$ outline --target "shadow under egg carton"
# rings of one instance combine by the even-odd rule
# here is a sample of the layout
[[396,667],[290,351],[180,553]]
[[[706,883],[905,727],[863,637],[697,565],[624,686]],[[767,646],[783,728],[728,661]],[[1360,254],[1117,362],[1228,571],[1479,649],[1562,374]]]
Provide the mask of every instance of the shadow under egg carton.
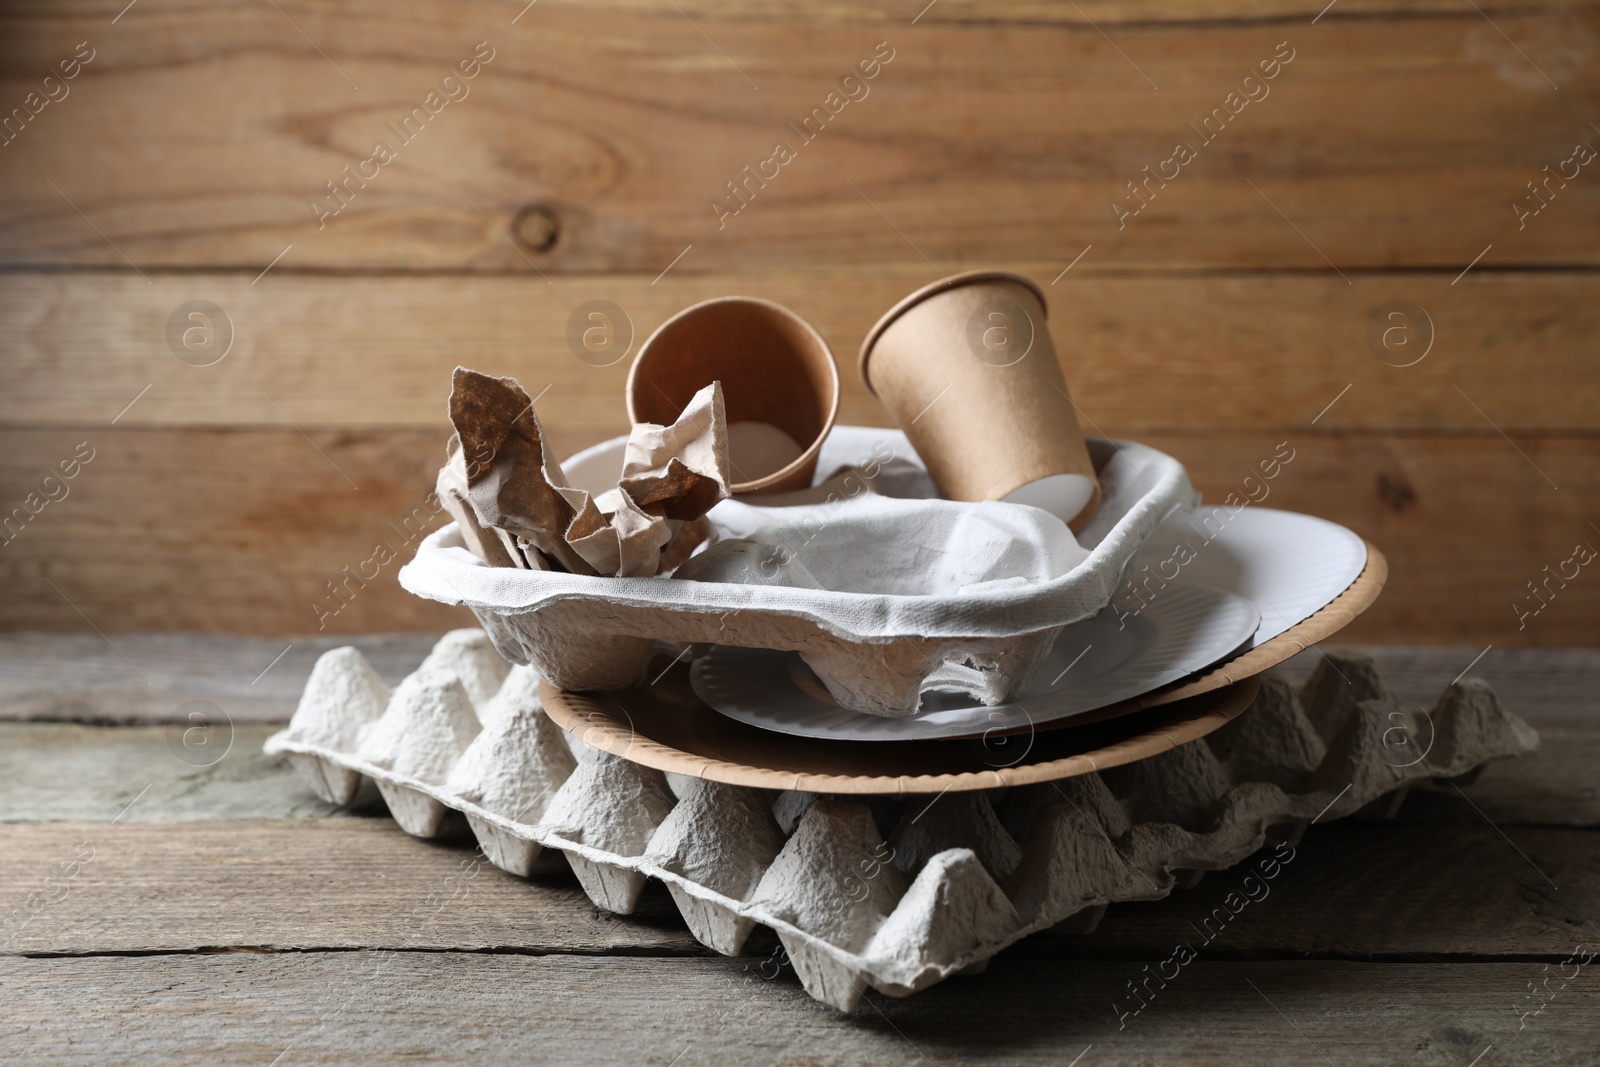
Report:
[[364,775],[373,779],[405,832],[431,838],[448,810],[462,811],[491,863],[525,877],[542,847],[560,850],[596,906],[630,914],[648,877],[664,882],[696,939],[721,954],[736,955],[758,923],[776,931],[808,994],[841,1010],[854,1009],[868,986],[893,996],[906,996],[954,974],[978,972],[1001,949],[1040,929],[1089,933],[1110,902],[1157,899],[1244,859],[1272,840],[1294,839],[1310,822],[1368,811],[1424,779],[1467,775],[1487,761],[1533,751],[1539,737],[1523,720],[1503,709],[1488,684],[1469,678],[1449,686],[1431,711],[1402,705],[1364,654],[1331,652],[1299,692],[1269,673],[1252,708],[1210,736],[1139,763],[1089,775],[1009,790],[846,799],[739,787],[663,773],[586,746],[543,715],[531,667],[507,668],[481,631],[452,631],[392,694],[354,647],[329,651],[317,662],[293,721],[264,746],[288,756],[321,797],[348,804]]

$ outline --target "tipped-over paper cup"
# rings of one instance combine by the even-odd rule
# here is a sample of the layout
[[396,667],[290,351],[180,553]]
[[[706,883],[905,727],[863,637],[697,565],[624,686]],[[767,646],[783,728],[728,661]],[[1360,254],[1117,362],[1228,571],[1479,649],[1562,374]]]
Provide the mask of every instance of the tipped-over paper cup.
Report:
[[827,343],[809,324],[787,309],[772,302],[748,297],[724,297],[693,305],[670,318],[646,340],[630,369],[626,392],[630,421],[671,424],[699,389],[720,380],[728,425],[729,454],[733,494],[786,492],[810,486],[820,449],[837,416],[840,393],[838,370]]
[[955,276],[924,288],[903,299],[874,325],[861,348],[860,370],[866,384],[895,417],[945,496],[954,500],[1019,502],[1050,511],[1078,531],[1099,507],[1100,489],[1048,331],[1043,294],[1031,280],[1009,272],[979,271]]

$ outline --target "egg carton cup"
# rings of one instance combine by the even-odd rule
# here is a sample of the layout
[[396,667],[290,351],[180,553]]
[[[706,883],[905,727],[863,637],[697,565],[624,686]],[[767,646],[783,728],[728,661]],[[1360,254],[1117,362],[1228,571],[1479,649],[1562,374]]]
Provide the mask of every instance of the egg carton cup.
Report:
[[541,710],[534,671],[504,664],[479,630],[446,634],[421,667],[391,692],[354,647],[329,651],[318,661],[291,724],[265,744],[268,754],[286,753],[319,797],[348,804],[364,776],[375,781],[400,826],[415,837],[434,837],[448,811],[462,812],[490,862],[523,877],[544,847],[561,851],[594,904],[615,914],[631,913],[648,878],[663,881],[695,938],[718,953],[737,956],[757,924],[774,929],[808,994],[843,1011],[854,1009],[868,986],[892,996],[906,996],[957,973],[980,971],[995,953],[1036,931],[1090,932],[1110,902],[1158,899],[1249,856],[1272,839],[1294,844],[1306,825],[1363,811],[1392,814],[1412,782],[1462,777],[1491,760],[1533,751],[1539,737],[1480,680],[1465,678],[1448,687],[1431,710],[1402,705],[1364,654],[1332,651],[1299,692],[1269,672],[1252,707],[1215,733],[1154,758],[1108,771],[1013,789],[925,796],[849,799],[740,787],[660,772],[600,751],[556,727]]
[[[924,689],[936,686],[962,689],[990,706],[1008,700],[1046,654],[1062,626],[1089,617],[1109,603],[1127,567],[1149,534],[1175,508],[1199,503],[1182,465],[1171,457],[1135,442],[1088,442],[1101,481],[1102,505],[1076,538],[1090,557],[1057,579],[1026,585],[999,581],[965,588],[959,595],[869,594],[787,586],[690,581],[668,577],[618,578],[488,566],[468,550],[455,523],[428,536],[398,575],[404,589],[426,598],[470,607],[506,660],[531,666],[558,688],[575,691],[623,688],[642,681],[656,642],[708,642],[797,652],[842,705],[886,717],[914,714]],[[841,464],[869,466],[886,454],[917,463],[908,441],[900,431],[837,427],[819,469],[825,475]],[[619,447],[620,438],[573,457],[563,467],[582,468]]]

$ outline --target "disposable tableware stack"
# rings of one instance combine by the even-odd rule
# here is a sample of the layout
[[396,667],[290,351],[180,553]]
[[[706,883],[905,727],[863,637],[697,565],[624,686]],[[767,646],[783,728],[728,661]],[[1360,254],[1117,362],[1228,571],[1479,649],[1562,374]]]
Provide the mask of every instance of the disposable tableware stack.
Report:
[[[811,995],[848,1011],[869,987],[900,996],[983,964],[1011,942],[1048,927],[1088,931],[1110,901],[1154,898],[1318,822],[1394,802],[1413,781],[1458,776],[1537,746],[1537,736],[1475,679],[1458,680],[1427,710],[1402,705],[1365,657],[1331,651],[1298,693],[1268,669],[1339,630],[1375,600],[1387,573],[1382,553],[1354,533],[1320,519],[1233,502],[1203,507],[1178,460],[1136,442],[1084,439],[1050,338],[1039,288],[1019,275],[977,271],[919,290],[886,313],[861,345],[861,375],[902,429],[836,426],[840,379],[827,343],[797,315],[767,301],[729,297],[686,308],[643,345],[627,380],[631,433],[556,462],[529,397],[515,381],[457,368],[448,405],[453,432],[436,490],[455,520],[426,539],[399,578],[413,594],[472,608],[484,629],[450,633],[392,693],[354,648],[331,651],[316,666],[291,725],[270,740],[328,801],[347,804],[370,777],[407,833],[429,838],[460,811],[492,863],[524,876],[543,847],[562,853],[597,906],[628,914],[648,877],[664,881],[696,938],[720,953],[738,954],[755,924],[773,928]],[[1293,455],[1262,459],[1269,479]]]

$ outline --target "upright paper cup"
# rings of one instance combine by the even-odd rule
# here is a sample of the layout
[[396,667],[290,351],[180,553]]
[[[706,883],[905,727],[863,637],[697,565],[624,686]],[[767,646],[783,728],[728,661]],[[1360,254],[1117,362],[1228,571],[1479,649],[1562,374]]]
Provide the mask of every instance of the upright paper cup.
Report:
[[896,418],[945,497],[956,500],[1021,502],[1045,509],[1079,531],[1100,504],[1100,489],[1047,328],[1044,295],[1030,279],[1009,272],[975,271],[932,284],[906,297],[875,324],[861,348],[860,370],[866,384]]
[[713,299],[687,308],[666,321],[643,344],[630,370],[625,393],[630,421],[671,424],[699,389],[720,380],[729,429],[734,494],[777,493],[810,486],[820,449],[838,414],[840,387],[837,367],[827,343],[810,325],[786,308],[765,300],[738,296]]

